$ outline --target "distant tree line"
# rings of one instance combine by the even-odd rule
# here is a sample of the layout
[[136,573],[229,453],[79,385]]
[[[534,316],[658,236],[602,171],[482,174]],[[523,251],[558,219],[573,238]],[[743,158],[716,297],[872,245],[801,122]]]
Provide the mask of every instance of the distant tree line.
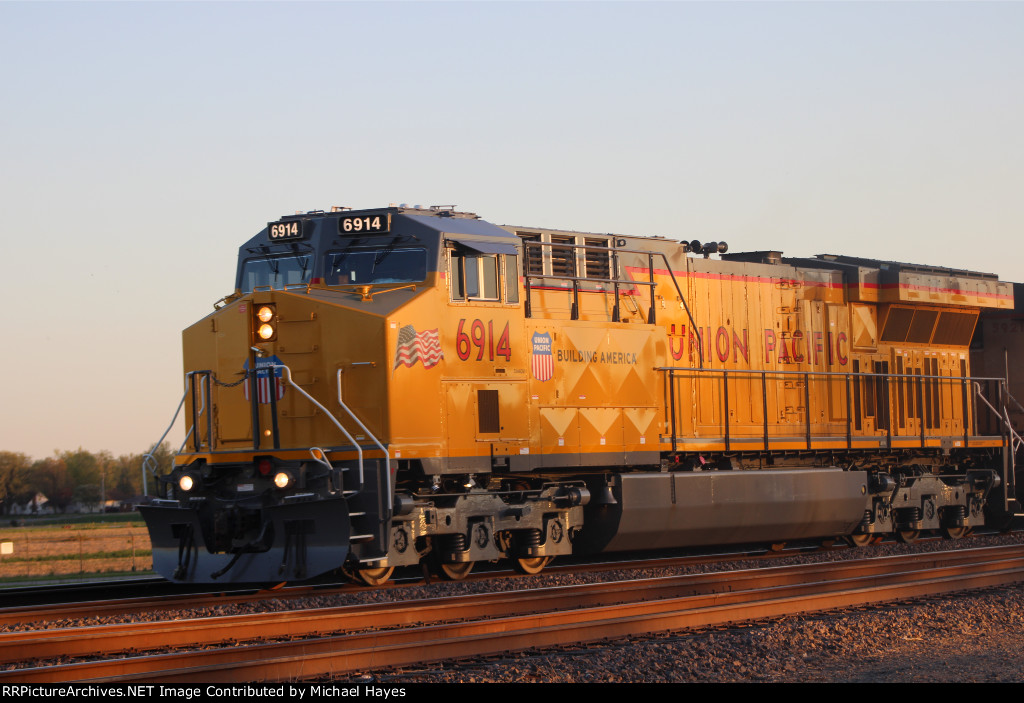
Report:
[[[73,451],[56,451],[52,457],[34,460],[23,453],[0,451],[0,514],[9,514],[13,506],[29,503],[37,494],[44,494],[55,512],[65,512],[71,504],[99,504],[103,499],[121,501],[143,495],[142,463],[144,454],[132,454],[115,457],[108,451],[93,453],[80,448]],[[173,460],[173,450],[165,443],[151,451],[157,461],[157,473],[168,473]],[[147,480],[150,493],[154,488],[154,481],[151,475]]]

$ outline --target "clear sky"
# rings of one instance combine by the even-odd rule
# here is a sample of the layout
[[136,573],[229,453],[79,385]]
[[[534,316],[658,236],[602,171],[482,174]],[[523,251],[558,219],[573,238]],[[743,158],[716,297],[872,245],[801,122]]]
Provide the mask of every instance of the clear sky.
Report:
[[181,395],[180,331],[231,290],[237,247],[271,220],[297,210],[382,206],[392,202],[457,205],[497,223],[728,241],[732,250],[779,248],[791,255],[841,253],[987,271],[1024,281],[1024,3],[522,2],[292,3],[0,2],[0,251],[4,275],[0,448],[42,458],[58,448],[141,452],[163,432]]

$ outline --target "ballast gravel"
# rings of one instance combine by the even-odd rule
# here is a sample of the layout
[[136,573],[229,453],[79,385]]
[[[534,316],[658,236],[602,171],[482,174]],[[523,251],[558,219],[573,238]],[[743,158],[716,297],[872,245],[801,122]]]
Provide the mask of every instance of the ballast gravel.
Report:
[[1024,682],[1024,588],[1018,586],[871,608],[808,615],[712,631],[683,632],[558,651],[529,652],[490,661],[467,664],[456,663],[369,675],[373,680],[418,683],[544,682],[549,683],[816,682]]
[[[442,663],[389,671],[374,671],[347,677],[343,681],[429,683],[545,682],[549,683],[650,682],[1024,682],[1024,583],[1010,586],[902,602],[781,618],[710,630],[682,631],[587,645],[569,645],[558,650],[528,651],[484,660]],[[998,536],[977,536],[955,542],[938,540],[909,545],[887,543],[864,549],[836,549],[775,558],[701,563],[678,567],[579,573],[544,573],[531,577],[516,577],[460,582],[433,581],[430,585],[361,590],[291,599],[272,597],[258,602],[4,627],[0,630],[52,629],[112,623],[197,618],[441,597],[475,593],[729,570],[747,569],[1021,543],[1024,537],[1017,533]]]
[[[475,663],[453,663],[366,675],[374,680],[416,683],[503,683],[526,682],[565,683],[802,682],[874,682],[878,683],[943,682],[1024,682],[1024,583],[938,597],[789,617],[718,629],[681,632],[554,650],[527,652]],[[884,544],[868,550],[845,550],[771,560],[770,565],[857,558],[1017,543],[1020,536],[979,537],[955,543],[937,541],[916,545]],[[757,568],[767,565],[762,561],[729,568]]]

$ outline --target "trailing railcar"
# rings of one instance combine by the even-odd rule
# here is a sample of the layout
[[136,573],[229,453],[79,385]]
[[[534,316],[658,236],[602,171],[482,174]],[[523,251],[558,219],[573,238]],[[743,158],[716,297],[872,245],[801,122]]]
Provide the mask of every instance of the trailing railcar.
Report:
[[969,347],[980,313],[1013,309],[1013,289],[989,274],[839,256],[792,260],[772,251],[729,253],[724,244],[495,225],[450,207],[392,208],[306,213],[274,221],[240,248],[235,291],[183,334],[188,434],[170,475],[159,477],[160,497],[142,511],[151,532],[156,570],[176,582],[268,582],[305,579],[338,569],[369,585],[385,581],[395,567],[427,561],[449,579],[467,575],[476,561],[509,559],[522,570],[536,573],[554,556],[588,552],[842,536],[860,544],[890,533],[909,541],[927,529],[958,538],[990,516],[1017,513],[1013,430],[1002,419],[1010,397],[1004,379],[972,377]]
[[1014,303],[1011,307],[983,309],[970,346],[972,371],[978,375],[1001,378],[1007,382],[1006,390],[1011,396],[1008,411],[1015,427],[1024,426],[1024,409],[1016,399],[1024,399],[1024,370],[1019,361],[1024,358],[1024,284],[1012,283]]
[[[991,433],[1006,432],[1011,448],[1006,454],[1008,471],[1019,476],[1020,472],[1018,450],[1024,442],[1020,434],[1024,426],[1024,367],[1021,362],[1024,357],[1024,284],[1013,282],[1014,305],[1010,308],[993,308],[983,309],[972,339],[970,356],[972,373],[982,377],[1001,378],[1001,383],[991,384],[980,394],[995,399],[991,407],[985,406],[986,412],[982,414],[980,431]],[[1004,514],[1000,517],[993,516],[999,524],[1009,525],[1010,514]]]

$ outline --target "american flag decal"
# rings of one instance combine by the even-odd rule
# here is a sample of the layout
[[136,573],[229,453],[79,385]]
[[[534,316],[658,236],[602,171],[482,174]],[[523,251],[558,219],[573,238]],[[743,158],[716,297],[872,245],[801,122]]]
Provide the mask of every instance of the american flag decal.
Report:
[[437,328],[417,333],[413,325],[408,325],[401,328],[398,338],[395,361],[393,369],[397,369],[400,365],[411,367],[418,361],[422,362],[424,368],[430,368],[436,365],[443,357]]
[[553,377],[553,370],[552,341],[550,333],[534,333],[532,339],[532,353],[531,364],[534,377],[539,381],[546,381]]
[[[260,404],[270,404],[272,389],[271,374],[273,370],[273,378],[276,383],[276,399],[281,400],[285,394],[285,384],[282,378],[283,371],[280,367],[275,369],[265,368],[282,362],[275,356],[268,358],[256,359],[256,380],[257,399]],[[250,376],[243,385],[244,398],[248,401],[251,396],[250,387],[253,380]],[[242,367],[248,371],[249,365],[247,360]]]

